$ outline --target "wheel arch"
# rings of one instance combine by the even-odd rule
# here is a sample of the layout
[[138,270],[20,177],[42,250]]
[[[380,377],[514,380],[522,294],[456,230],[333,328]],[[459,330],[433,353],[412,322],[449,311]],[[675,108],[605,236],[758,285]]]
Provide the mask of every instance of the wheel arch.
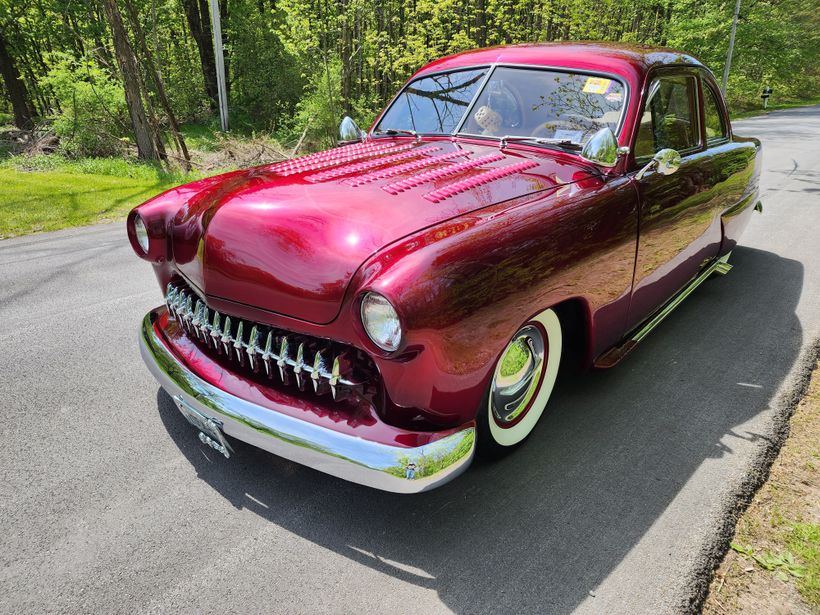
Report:
[[592,322],[591,313],[588,302],[583,297],[573,297],[562,301],[550,307],[557,313],[562,326],[564,343],[563,348],[564,352],[561,368],[562,372],[578,372],[588,368],[592,360]]

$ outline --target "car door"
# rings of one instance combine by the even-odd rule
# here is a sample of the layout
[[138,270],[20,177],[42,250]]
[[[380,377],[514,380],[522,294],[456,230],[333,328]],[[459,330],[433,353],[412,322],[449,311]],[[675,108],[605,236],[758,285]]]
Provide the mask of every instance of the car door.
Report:
[[[721,240],[720,218],[711,191],[715,180],[705,167],[707,159],[701,122],[701,94],[699,76],[695,69],[674,68],[655,72],[650,76],[644,98],[644,105],[633,148],[635,164],[631,174],[640,198],[639,231],[635,274],[628,318],[628,330],[637,326],[667,301],[717,255]],[[677,171],[667,176],[652,169],[642,175],[638,173],[658,151],[669,148],[678,151],[682,161]]]

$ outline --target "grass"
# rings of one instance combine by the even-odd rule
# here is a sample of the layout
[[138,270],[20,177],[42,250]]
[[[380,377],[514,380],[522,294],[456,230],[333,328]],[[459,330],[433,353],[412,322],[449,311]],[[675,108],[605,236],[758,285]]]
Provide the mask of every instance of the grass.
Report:
[[70,161],[55,155],[8,158],[0,162],[0,182],[3,187],[0,197],[0,238],[120,219],[134,206],[167,189],[195,178],[179,174],[169,173],[157,167],[118,159],[89,159]]
[[763,485],[738,521],[730,550],[716,572],[703,610],[704,614],[780,613],[820,612],[820,364],[814,372],[809,391],[798,407],[790,422],[790,434],[773,465],[767,482]]
[[733,121],[763,115],[773,111],[789,109],[820,104],[820,98],[807,99],[809,100],[775,103],[770,103],[766,109],[762,109],[762,101],[760,108],[730,113],[730,119]]
[[180,130],[189,150],[212,151],[216,149],[219,141],[218,124],[216,120],[209,123],[188,123],[180,126]]

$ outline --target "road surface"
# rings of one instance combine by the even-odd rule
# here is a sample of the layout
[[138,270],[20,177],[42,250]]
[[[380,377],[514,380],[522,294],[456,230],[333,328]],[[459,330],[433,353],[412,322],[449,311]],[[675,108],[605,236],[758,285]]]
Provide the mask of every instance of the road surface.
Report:
[[672,613],[685,610],[703,587],[705,570],[730,529],[727,523],[738,496],[754,484],[763,460],[781,436],[790,399],[805,380],[813,345],[820,331],[820,106],[783,112],[738,123],[735,132],[760,136],[765,146],[764,215],[755,215],[733,258],[731,274],[706,282],[619,367],[562,383],[547,415],[522,450],[495,464],[478,464],[443,489],[417,496],[398,496],[353,485],[243,446],[229,462],[205,447],[142,365],[135,332],[144,313],[162,300],[149,266],[133,256],[120,223],[0,241],[0,612],[380,613]]

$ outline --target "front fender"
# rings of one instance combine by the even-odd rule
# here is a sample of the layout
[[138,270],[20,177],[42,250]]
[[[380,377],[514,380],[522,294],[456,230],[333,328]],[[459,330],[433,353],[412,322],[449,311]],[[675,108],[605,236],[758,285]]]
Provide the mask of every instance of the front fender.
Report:
[[513,201],[484,209],[426,229],[385,249],[365,263],[351,285],[358,295],[370,289],[386,295],[397,309],[405,331],[404,346],[396,355],[375,357],[391,401],[400,407],[421,409],[428,419],[438,424],[457,424],[472,419],[480,406],[497,357],[520,326],[542,310],[571,299],[579,299],[589,308],[590,322],[588,358],[614,343],[623,333],[632,281],[637,235],[637,202],[634,188],[624,178],[602,179],[588,178],[525,201]]

